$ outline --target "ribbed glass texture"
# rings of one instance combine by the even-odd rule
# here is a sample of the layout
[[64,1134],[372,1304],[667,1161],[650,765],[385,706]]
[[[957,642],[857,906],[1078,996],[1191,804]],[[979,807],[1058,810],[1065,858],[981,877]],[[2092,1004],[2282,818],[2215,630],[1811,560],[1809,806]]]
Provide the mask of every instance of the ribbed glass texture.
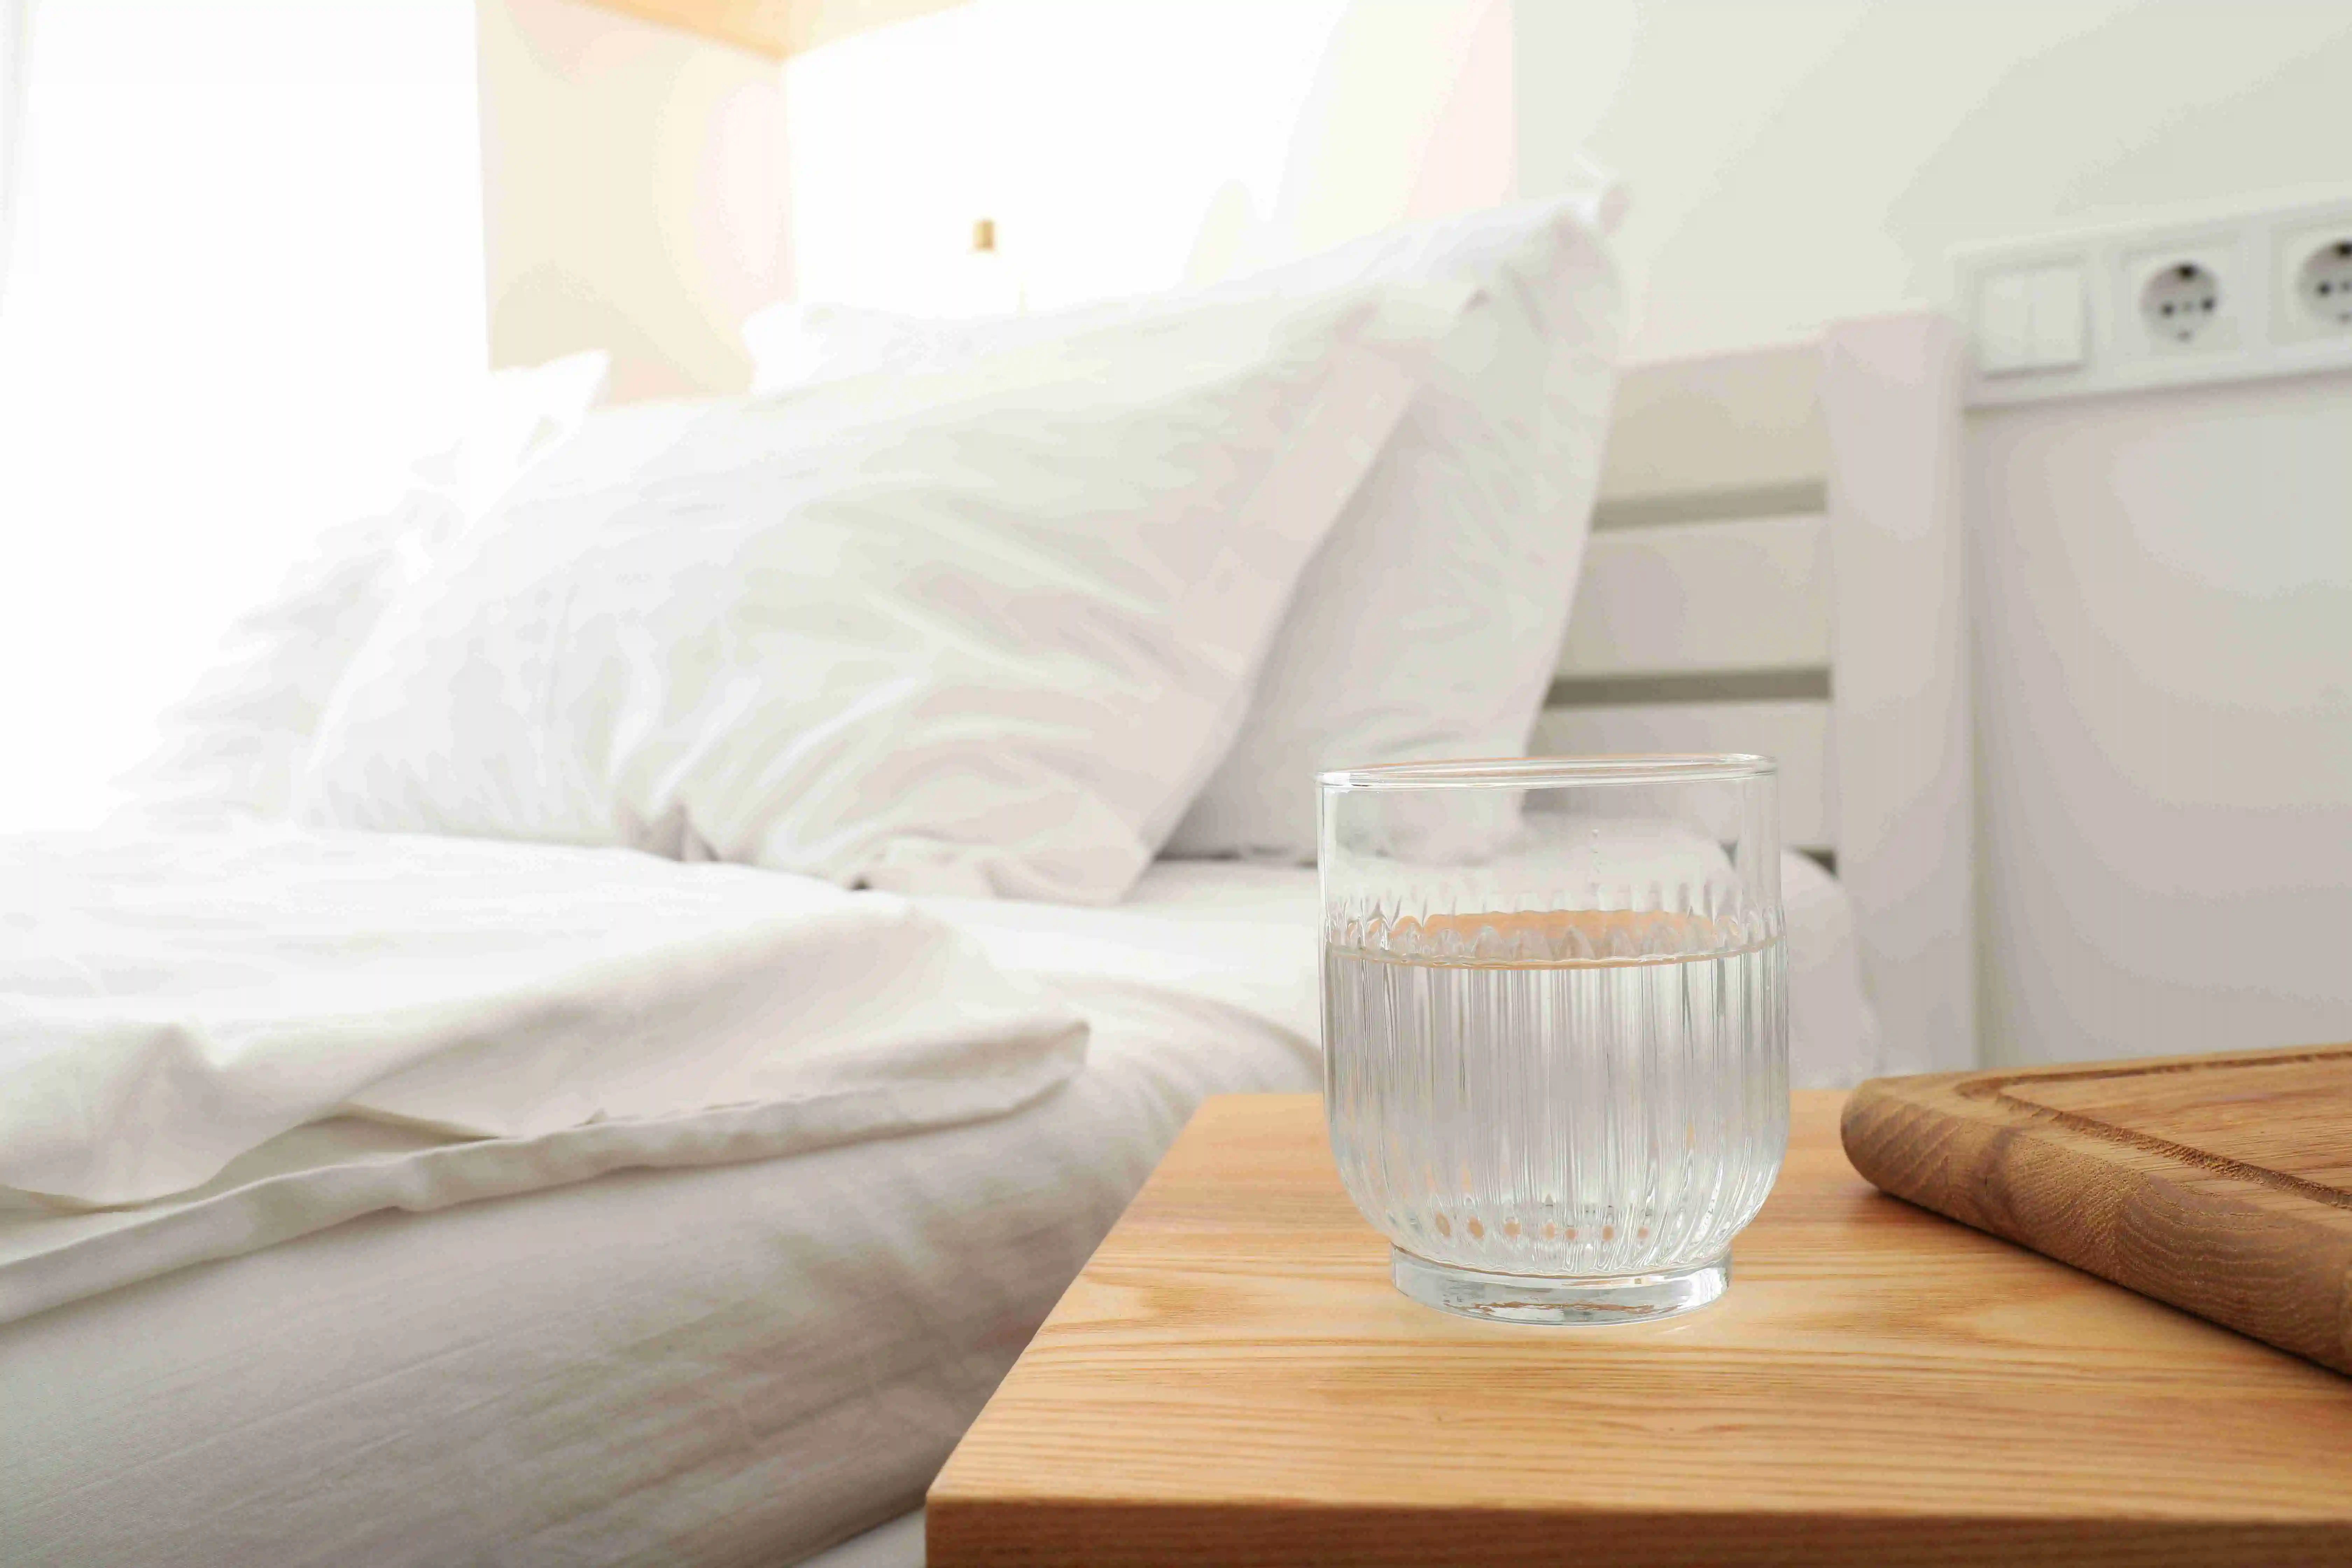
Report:
[[1786,977],[1769,763],[1715,758],[1752,766],[1650,778],[1620,761],[1604,777],[1510,778],[1490,789],[1464,785],[1457,775],[1424,790],[1360,773],[1325,779],[1323,1014],[1328,1118],[1339,1174],[1358,1206],[1399,1248],[1436,1264],[1491,1273],[1584,1281],[1680,1269],[1720,1259],[1761,1205],[1780,1168],[1787,1130]]

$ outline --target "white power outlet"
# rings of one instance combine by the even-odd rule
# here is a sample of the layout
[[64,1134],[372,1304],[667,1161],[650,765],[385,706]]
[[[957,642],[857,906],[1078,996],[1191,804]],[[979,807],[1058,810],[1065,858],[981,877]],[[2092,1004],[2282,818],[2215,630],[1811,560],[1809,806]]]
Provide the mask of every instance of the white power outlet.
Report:
[[2340,238],[2329,241],[2305,257],[2296,271],[2296,293],[2305,310],[2336,328],[2352,327],[2352,238]]
[[2238,236],[2227,230],[2169,237],[2160,243],[2124,253],[2116,271],[2118,346],[2127,353],[2167,356],[2227,353],[2236,351],[2246,339],[2246,269]]
[[2284,229],[2273,245],[2278,271],[2274,290],[2273,331],[2284,342],[2352,338],[2352,211],[2326,221]]
[[2228,326],[2227,315],[2217,315],[2222,291],[2219,276],[2205,267],[2189,259],[2165,264],[2151,273],[2140,289],[2139,310],[2144,327],[2159,345],[2190,347],[2211,346],[2219,331]]

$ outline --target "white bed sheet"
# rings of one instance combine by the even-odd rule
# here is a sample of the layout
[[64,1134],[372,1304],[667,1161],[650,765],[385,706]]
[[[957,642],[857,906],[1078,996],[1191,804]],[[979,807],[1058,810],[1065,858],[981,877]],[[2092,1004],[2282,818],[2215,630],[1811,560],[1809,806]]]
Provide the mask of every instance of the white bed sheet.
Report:
[[[907,1517],[948,1451],[1201,1097],[1213,1092],[1300,1090],[1317,1087],[1314,873],[1200,862],[1156,866],[1128,904],[1111,910],[932,900],[1008,967],[1039,974],[1091,1018],[1088,1067],[1049,1098],[1002,1120],[767,1161],[700,1169],[626,1171],[569,1186],[427,1214],[383,1213],[239,1258],[197,1266],[0,1327],[0,1533],[12,1564],[164,1561],[181,1564],[785,1563],[844,1542],[833,1568],[891,1568],[921,1562],[920,1519]],[[1843,1057],[1847,1077],[1875,1064],[1843,897],[1816,868],[1789,868],[1793,1012],[1809,1054]]]
[[179,1564],[786,1563],[906,1510],[1199,1099],[1212,1091],[1311,1089],[1317,1079],[1312,1033],[1313,930],[1199,911],[1222,878],[1174,874],[1173,911],[1076,910],[1008,904],[954,906],[950,915],[1076,1002],[1095,1026],[1087,1068],[1068,1085],[1009,1118],[768,1161],[699,1169],[626,1171],[582,1184],[426,1214],[380,1213],[273,1247],[174,1272],[0,1328],[0,1533],[10,1564],[170,1561]]
[[[631,851],[376,833],[318,833],[256,824],[221,832],[31,835],[0,838],[0,1188],[74,1208],[110,1205],[108,1243],[137,1255],[142,1234],[227,1206],[238,1252],[273,1238],[257,1208],[296,1212],[319,1170],[274,1144],[330,1120],[412,1131],[415,1149],[373,1167],[375,1189],[320,1205],[305,1229],[381,1206],[422,1206],[580,1179],[579,1142],[602,1142],[604,1166],[722,1163],[1000,1115],[1066,1080],[1083,1062],[1086,1027],[1075,1011],[997,972],[969,937],[903,900],[738,865],[688,865]],[[48,1271],[16,1245],[83,1252],[49,1234],[92,1216],[0,1213],[0,1319],[19,1315],[16,1277]],[[123,1283],[186,1255],[170,1250],[85,1274],[99,1286]],[[501,1184],[481,1180],[483,1161],[508,1164]],[[342,1164],[334,1176],[365,1188],[359,1165]],[[278,1174],[266,1181],[238,1168],[258,1159]]]

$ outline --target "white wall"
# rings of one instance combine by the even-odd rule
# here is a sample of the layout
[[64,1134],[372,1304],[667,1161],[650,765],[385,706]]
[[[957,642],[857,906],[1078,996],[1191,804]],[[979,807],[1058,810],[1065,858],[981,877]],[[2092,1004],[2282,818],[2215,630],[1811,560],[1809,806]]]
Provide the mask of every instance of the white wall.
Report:
[[1033,310],[1163,289],[1315,251],[1402,221],[1496,204],[1513,190],[1510,5],[1504,0],[975,0],[945,13],[875,32],[793,60],[784,71],[793,215],[800,297],[924,311],[954,305],[974,218],[993,219],[1006,269]]
[[1580,149],[1622,174],[1633,197],[1620,239],[1635,307],[1631,357],[1649,361],[1801,336],[1827,321],[1941,299],[1952,245],[2132,219],[2157,206],[2242,200],[2251,192],[2352,184],[2345,106],[2352,97],[2352,7],[2335,0],[1516,0],[1515,21],[1521,185],[1540,193]]
[[1989,410],[1974,422],[1969,458],[1978,552],[1979,741],[1982,761],[1983,1028],[1991,1060],[2032,1062],[2352,1039],[2352,376]]
[[[979,0],[935,16],[866,35],[791,61],[784,71],[800,298],[929,313],[961,306],[974,220],[992,220],[1003,267],[1033,309],[1182,284],[1207,225],[1213,249],[1247,248],[1281,201],[1285,162],[1345,7],[1337,0],[1297,0],[1251,19],[1231,0],[1184,5],[1151,0],[1112,5],[1065,0]],[[1250,48],[1233,48],[1235,26],[1249,26]]]
[[[1990,411],[1972,416],[1967,440],[1980,752],[1982,1026],[1990,1059],[2038,1061],[2352,1038],[2352,379],[2340,376]],[[1946,299],[1946,255],[1954,245],[2157,217],[2171,207],[2242,203],[2264,191],[2352,187],[2352,8],[2335,0],[1989,0],[1969,5],[1877,0],[1518,0],[1515,12],[1521,184],[1539,192],[1580,149],[1618,170],[1633,192],[1622,247],[1635,303],[1634,358],[1663,359],[1799,337],[1831,321]]]
[[784,72],[801,297],[927,311],[952,304],[973,218],[993,218],[1003,258],[1031,309],[1194,283],[1329,247],[1394,224],[1507,201],[1513,185],[1509,4],[1504,0],[979,0],[794,59]]
[[2352,184],[2339,105],[2352,79],[2352,9],[2336,0],[982,0],[830,44],[784,66],[572,0],[480,0],[494,333],[501,363],[604,342],[621,352],[620,384],[727,385],[742,372],[728,327],[745,307],[793,293],[900,305],[935,303],[978,216],[994,216],[1038,303],[1176,281],[1192,261],[1208,270],[1310,247],[1381,223],[1557,187],[1583,153],[1624,174],[1634,199],[1620,239],[1636,308],[1631,356],[1641,361],[1801,336],[1826,321],[1940,298],[1951,245],[2133,217],[2150,207],[2236,200],[2251,192]]

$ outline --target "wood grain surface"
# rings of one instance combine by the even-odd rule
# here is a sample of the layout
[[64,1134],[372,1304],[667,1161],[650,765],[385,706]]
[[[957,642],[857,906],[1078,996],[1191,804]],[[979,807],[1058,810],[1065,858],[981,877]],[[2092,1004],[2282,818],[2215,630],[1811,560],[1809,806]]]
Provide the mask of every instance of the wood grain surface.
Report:
[[1874,1080],[1856,1090],[1843,1115],[1843,1142],[1855,1167],[1885,1190],[2346,1373],[2352,1373],[2352,1046]]
[[1387,1248],[1339,1188],[1316,1097],[1239,1097],[1208,1101],[1050,1319],[932,1486],[928,1527],[931,1564],[1414,1563],[2352,1563],[2352,1381],[1874,1191],[1839,1150],[1837,1095],[1798,1094],[1789,1163],[1759,1218],[1738,1241],[1730,1293],[1717,1305],[1666,1322],[1581,1330],[1518,1329],[1444,1315],[1407,1300],[1389,1283]]

